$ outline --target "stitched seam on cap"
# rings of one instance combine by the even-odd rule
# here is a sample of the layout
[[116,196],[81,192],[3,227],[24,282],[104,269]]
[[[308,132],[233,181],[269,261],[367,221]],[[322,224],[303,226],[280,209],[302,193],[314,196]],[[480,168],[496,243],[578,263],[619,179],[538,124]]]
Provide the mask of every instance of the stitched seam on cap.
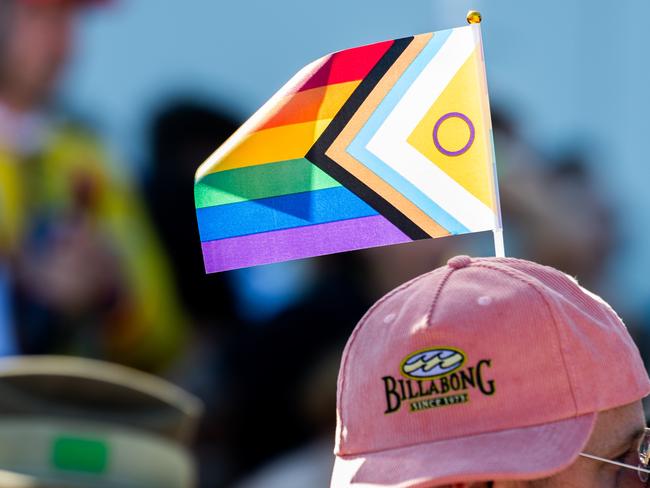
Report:
[[343,352],[343,358],[341,366],[341,379],[340,390],[337,396],[337,404],[341,409],[339,417],[342,425],[339,434],[338,444],[340,449],[342,440],[343,428],[345,424],[343,417],[342,404],[342,398],[345,387],[345,381],[347,377],[347,371],[349,352],[352,348],[358,334],[366,323],[368,318],[374,311],[377,308],[394,295],[406,289],[416,283],[442,269],[438,268],[414,278],[399,286],[388,293],[381,298],[373,305],[369,309],[363,316],[353,331],[347,344]]
[[431,304],[427,313],[426,320],[427,327],[430,327],[432,320],[434,310],[435,306],[444,286],[455,269],[450,267],[446,275],[442,279],[439,284],[432,300]]
[[492,266],[484,262],[478,262],[475,266],[501,272],[510,276],[530,286],[539,294],[546,306],[552,318],[554,329],[566,375],[575,409],[576,415],[578,414],[578,403],[576,397],[573,378],[575,375],[569,372],[570,368],[565,356],[563,345],[558,326],[558,321],[554,312],[553,308],[542,291],[538,287],[539,285],[531,280],[524,274],[516,270],[507,267],[503,268],[496,266]]

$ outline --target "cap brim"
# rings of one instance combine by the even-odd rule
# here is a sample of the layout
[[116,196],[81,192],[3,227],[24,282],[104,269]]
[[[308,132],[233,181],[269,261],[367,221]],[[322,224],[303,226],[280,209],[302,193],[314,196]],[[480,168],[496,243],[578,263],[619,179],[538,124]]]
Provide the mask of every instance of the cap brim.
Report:
[[499,480],[541,479],[561,471],[572,463],[586,444],[594,427],[597,414],[594,413],[547,424],[488,433],[416,445],[398,449],[380,451],[356,456],[336,456],[331,487],[336,488],[351,486],[358,488],[366,486],[400,488],[451,484],[463,482]]

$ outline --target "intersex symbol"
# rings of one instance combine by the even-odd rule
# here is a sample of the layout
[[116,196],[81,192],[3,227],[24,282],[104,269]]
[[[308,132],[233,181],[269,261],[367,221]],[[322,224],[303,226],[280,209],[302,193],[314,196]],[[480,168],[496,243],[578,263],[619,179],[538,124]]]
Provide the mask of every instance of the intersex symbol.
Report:
[[[433,130],[433,140],[436,147],[441,153],[450,156],[458,156],[464,154],[473,144],[475,136],[475,129],[473,124],[469,118],[465,114],[458,112],[449,112],[438,119]],[[445,149],[441,144],[438,137],[438,132],[443,122],[452,117],[459,118],[465,122],[469,129],[469,138],[466,144],[458,150],[452,151]]]

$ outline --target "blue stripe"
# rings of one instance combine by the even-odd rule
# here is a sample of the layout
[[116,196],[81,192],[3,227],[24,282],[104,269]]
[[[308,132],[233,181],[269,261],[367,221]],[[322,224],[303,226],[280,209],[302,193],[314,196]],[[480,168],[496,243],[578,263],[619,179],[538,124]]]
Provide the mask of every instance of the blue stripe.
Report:
[[279,230],[369,216],[377,215],[379,213],[344,187],[333,188],[250,201],[196,209],[201,242],[264,232]]
[[414,60],[373,113],[359,133],[346,149],[349,154],[362,163],[391,185],[440,225],[453,234],[460,234],[470,232],[467,228],[438,205],[409,181],[379,158],[366,149],[367,144],[384,122],[388,115],[393,111],[408,89],[421,74],[424,69],[444,44],[453,30],[446,30],[436,33],[422,51]]

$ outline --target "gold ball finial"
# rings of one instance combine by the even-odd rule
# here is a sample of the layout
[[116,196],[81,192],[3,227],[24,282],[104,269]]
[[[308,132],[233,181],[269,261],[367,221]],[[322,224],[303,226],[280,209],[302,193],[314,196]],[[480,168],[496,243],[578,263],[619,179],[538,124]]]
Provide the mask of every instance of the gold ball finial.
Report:
[[481,23],[482,19],[481,13],[479,11],[473,10],[469,10],[466,18],[468,23],[471,24],[477,24]]

